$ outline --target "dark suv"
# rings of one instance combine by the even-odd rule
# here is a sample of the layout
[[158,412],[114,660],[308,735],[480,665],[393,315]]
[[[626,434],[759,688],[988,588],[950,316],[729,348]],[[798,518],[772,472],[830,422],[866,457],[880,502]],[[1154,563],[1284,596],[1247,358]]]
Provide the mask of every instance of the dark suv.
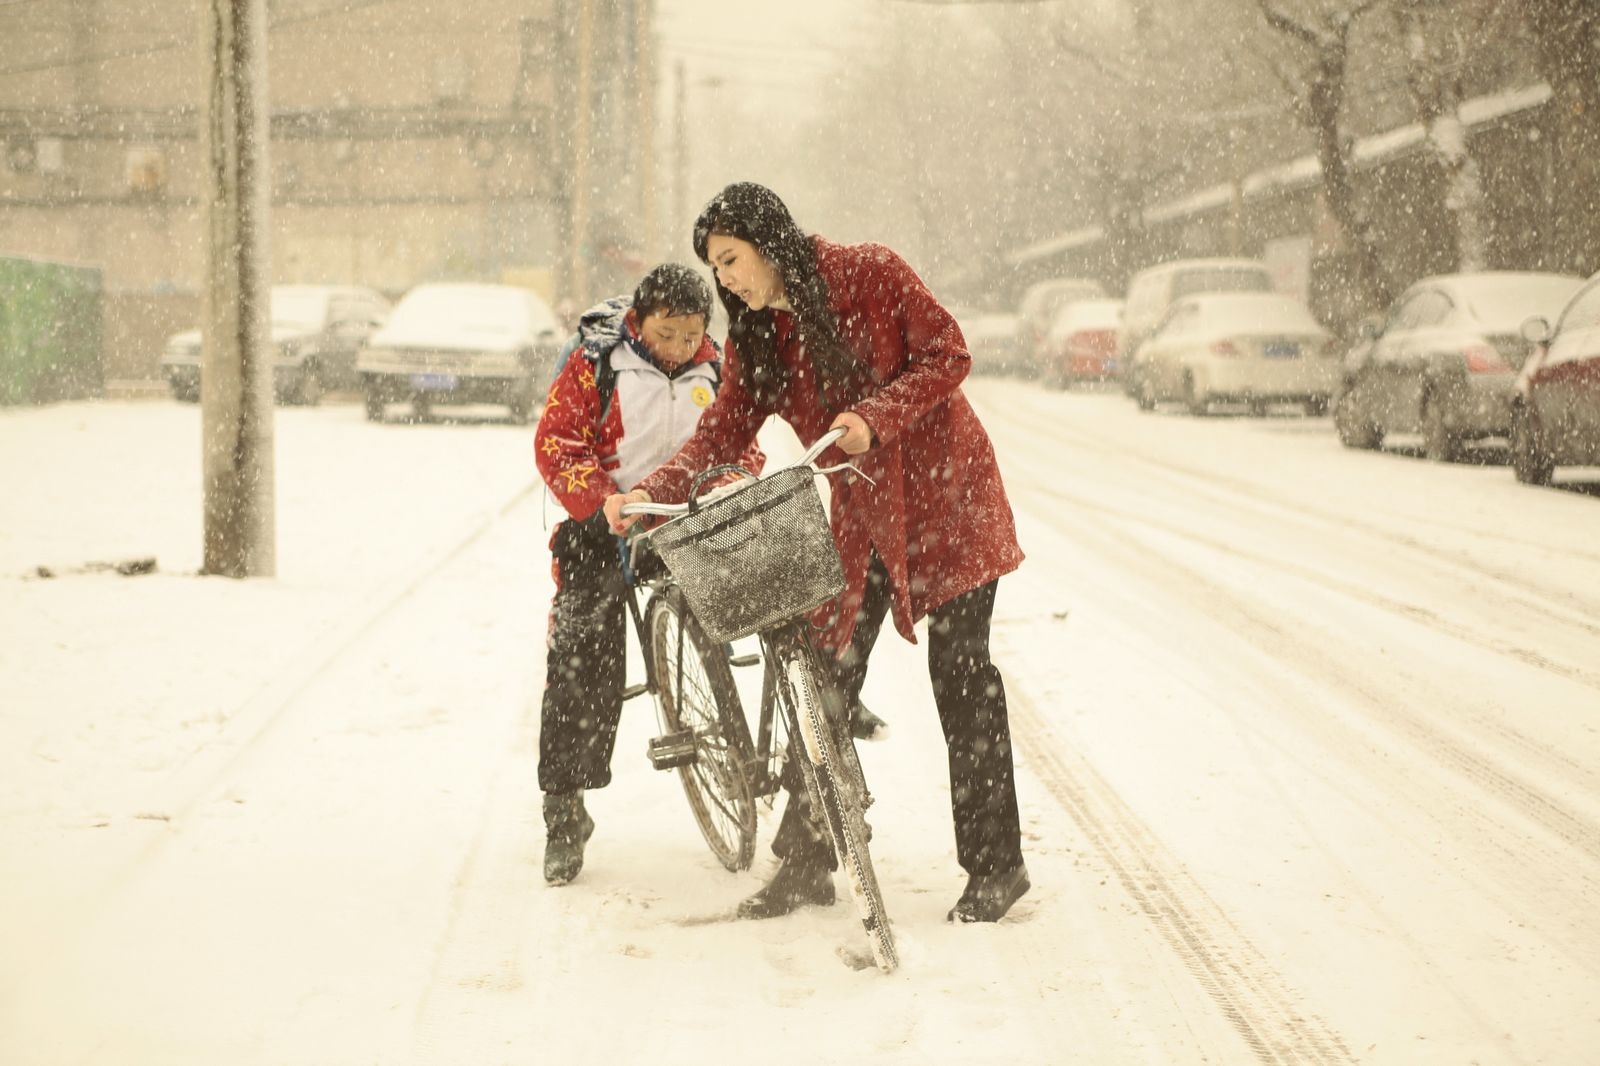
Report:
[[[316,405],[327,388],[356,388],[355,356],[389,316],[390,303],[373,289],[347,286],[282,285],[271,288],[270,338],[275,348],[274,389],[278,401]],[[199,400],[202,357],[201,331],[192,329],[170,337],[160,364],[175,398],[189,403]]]

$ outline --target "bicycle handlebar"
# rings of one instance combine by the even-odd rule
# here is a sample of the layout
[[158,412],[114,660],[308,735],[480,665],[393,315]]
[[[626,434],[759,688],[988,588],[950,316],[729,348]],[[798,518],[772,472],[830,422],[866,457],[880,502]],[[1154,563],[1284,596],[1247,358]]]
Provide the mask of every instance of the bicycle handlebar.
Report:
[[[674,517],[689,513],[690,507],[688,503],[675,504],[651,502],[625,503],[620,512],[623,516],[648,515]],[[821,453],[844,436],[846,430],[842,427],[830,430],[819,438],[796,462],[769,472],[768,475],[803,466],[809,466],[815,469],[815,460]],[[730,491],[736,491],[737,483],[711,491],[699,503],[704,503]]]

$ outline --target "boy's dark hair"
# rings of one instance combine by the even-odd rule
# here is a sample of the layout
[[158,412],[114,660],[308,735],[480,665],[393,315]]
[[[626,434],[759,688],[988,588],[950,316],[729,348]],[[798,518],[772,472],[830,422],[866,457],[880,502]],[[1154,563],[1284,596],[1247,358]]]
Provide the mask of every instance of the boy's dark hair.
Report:
[[699,314],[709,323],[712,297],[710,287],[697,271],[682,264],[669,262],[656,266],[641,280],[634,293],[632,307],[640,321],[652,314],[663,313],[670,317]]

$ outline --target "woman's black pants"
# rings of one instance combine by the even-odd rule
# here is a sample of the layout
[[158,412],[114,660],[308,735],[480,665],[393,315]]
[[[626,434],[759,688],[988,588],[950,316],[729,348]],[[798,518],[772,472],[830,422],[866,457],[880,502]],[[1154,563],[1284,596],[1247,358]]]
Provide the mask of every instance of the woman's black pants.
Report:
[[[997,582],[991,582],[947,601],[928,615],[928,665],[936,705],[947,746],[951,798],[958,862],[970,874],[985,875],[1012,869],[1022,862],[1012,749],[1003,681],[989,654],[989,635]],[[850,645],[837,662],[837,682],[847,708],[854,705],[864,683],[868,660],[891,603],[891,586],[885,565],[875,554],[868,571],[866,590]],[[781,858],[837,864],[825,832],[813,821],[796,760],[805,754],[793,741],[783,780],[790,796],[771,848]]]

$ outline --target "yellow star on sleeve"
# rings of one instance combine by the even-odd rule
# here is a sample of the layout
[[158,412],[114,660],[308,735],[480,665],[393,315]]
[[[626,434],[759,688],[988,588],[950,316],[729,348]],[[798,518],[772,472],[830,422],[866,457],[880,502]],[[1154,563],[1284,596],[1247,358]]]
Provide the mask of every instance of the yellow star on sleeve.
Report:
[[579,379],[580,383],[586,388],[594,388],[596,385],[596,380],[591,370],[587,368],[582,371]]
[[592,426],[584,425],[581,431],[582,436],[586,441],[593,442],[596,436],[595,430]]
[[559,476],[566,480],[566,491],[571,492],[579,488],[588,488],[587,481],[589,475],[597,472],[597,468],[593,464],[585,463],[570,467],[560,472]]
[[560,406],[560,401],[553,388],[547,397],[545,405],[547,411]]
[[560,451],[561,446],[554,435],[547,435],[540,449],[547,455],[552,455]]

